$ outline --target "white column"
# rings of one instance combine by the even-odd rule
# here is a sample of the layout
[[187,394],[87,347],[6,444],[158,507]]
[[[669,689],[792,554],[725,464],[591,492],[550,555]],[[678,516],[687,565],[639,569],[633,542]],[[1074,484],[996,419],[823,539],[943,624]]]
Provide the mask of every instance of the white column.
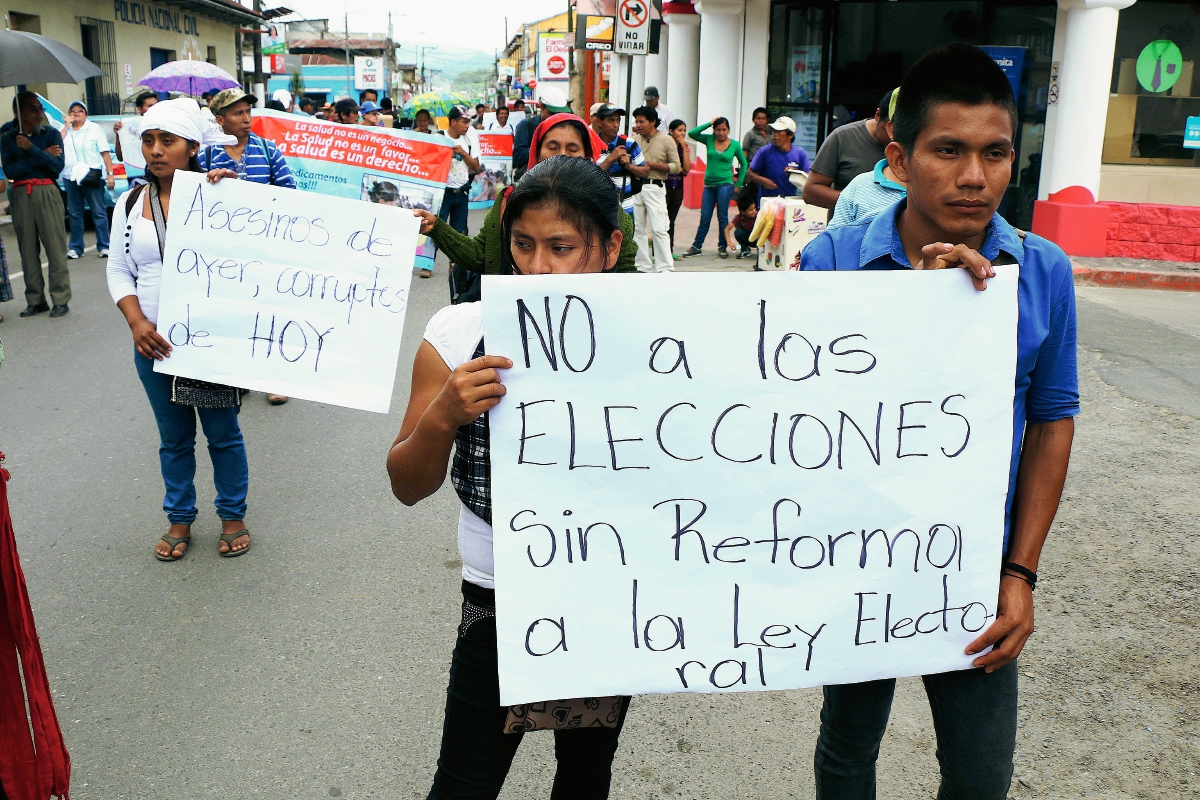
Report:
[[647,86],[654,86],[659,90],[661,102],[669,106],[669,77],[668,73],[669,41],[668,32],[670,26],[663,25],[661,29],[659,53],[655,55],[650,55],[645,58],[645,81]]
[[626,88],[626,73],[629,57],[613,53],[610,57],[611,59],[609,93],[609,102],[622,108],[626,102],[625,96]]
[[700,16],[696,14],[665,14],[664,18],[671,30],[668,58],[668,77],[667,82],[671,93],[663,100],[677,117],[684,120],[689,126],[695,126],[696,120],[700,43]]
[[751,114],[756,107],[766,107],[766,97],[770,27],[771,0],[746,0],[740,101],[736,119],[731,117],[732,127],[731,134],[739,139],[752,125]]
[[699,82],[696,114],[697,123],[709,120],[716,116],[737,116],[740,90],[740,70],[743,27],[744,0],[701,0],[694,5],[701,16]]
[[[1038,200],[1046,200],[1048,196],[1050,158],[1056,136],[1059,104],[1055,101],[1048,103],[1043,133],[1041,169],[1039,175]],[[1068,11],[1060,4],[1057,8],[1051,59],[1052,64],[1050,88],[1056,92],[1060,89],[1058,83],[1060,75],[1055,69],[1055,64],[1061,66],[1065,45]]]
[[631,107],[627,109],[631,115],[634,109],[643,105],[644,90],[647,84],[645,79],[646,71],[646,56],[632,56],[632,89],[629,101]]
[[1060,5],[1067,9],[1067,17],[1060,77],[1057,115],[1052,148],[1044,157],[1048,163],[1043,170],[1043,186],[1048,194],[1073,185],[1083,186],[1098,197],[1104,132],[1104,125],[1098,123],[1097,117],[1106,113],[1110,92],[1119,10],[1133,4],[1134,0],[1060,0]]

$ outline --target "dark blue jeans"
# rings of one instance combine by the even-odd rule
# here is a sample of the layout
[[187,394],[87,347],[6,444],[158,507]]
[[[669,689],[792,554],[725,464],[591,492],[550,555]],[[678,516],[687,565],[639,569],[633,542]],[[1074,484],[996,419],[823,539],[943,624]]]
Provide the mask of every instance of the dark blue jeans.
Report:
[[750,236],[751,232],[739,227],[735,227],[734,232],[734,236],[741,249],[746,250],[751,249],[751,243]]
[[[465,628],[461,625],[452,658],[440,757],[428,800],[493,800],[498,796],[524,734],[503,732],[508,709],[500,705],[495,616],[479,618]],[[615,728],[584,728],[554,732],[557,767],[550,800],[602,800],[608,797],[611,780],[611,767],[625,718],[624,711]],[[464,609],[468,602],[477,607],[495,609],[494,592],[463,581]]]
[[170,400],[172,376],[152,371],[154,361],[135,352],[135,365],[153,411],[160,434],[160,464],[165,486],[164,509],[171,524],[192,524],[197,516],[194,480],[196,465],[195,449],[197,414],[203,428],[213,466],[217,514],[223,521],[243,520],[247,512],[248,464],[243,437],[238,421],[239,407],[224,409],[200,409],[172,404]]
[[718,223],[718,247],[727,247],[724,230],[728,223],[728,211],[733,195],[734,187],[731,183],[718,186],[705,186],[702,193],[701,218],[693,246],[697,249],[701,249],[709,231],[714,205],[717,211]]
[[98,250],[108,250],[110,242],[108,221],[105,204],[105,190],[103,186],[90,188],[81,186],[72,180],[64,180],[68,202],[68,209],[70,220],[70,230],[69,249],[81,254],[84,250],[84,201],[89,205],[95,228]]
[[[931,708],[937,742],[936,755],[942,775],[937,800],[1005,800],[1012,778],[1017,724],[1017,661],[989,674],[978,668],[922,677]],[[895,679],[825,687],[820,730],[814,761],[817,800],[873,800],[876,796],[875,766],[891,710]]]

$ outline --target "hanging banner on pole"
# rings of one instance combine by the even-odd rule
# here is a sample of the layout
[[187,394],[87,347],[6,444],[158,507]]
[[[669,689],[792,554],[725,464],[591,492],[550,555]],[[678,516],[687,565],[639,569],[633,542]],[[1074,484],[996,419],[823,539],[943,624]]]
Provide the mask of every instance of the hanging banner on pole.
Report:
[[476,138],[479,146],[481,171],[474,176],[468,196],[468,207],[472,210],[490,208],[512,181],[513,135],[504,130],[491,132],[479,132]]
[[419,221],[405,210],[327,196],[318,203],[309,195],[293,190],[228,179],[210,185],[203,174],[182,172],[176,175],[164,258],[157,331],[174,346],[169,358],[155,362],[155,371],[381,413],[389,411],[411,278]]
[[569,44],[566,33],[538,33],[537,81],[569,81]]
[[782,689],[969,669],[965,648],[995,619],[1012,445],[1018,268],[1001,266],[985,293],[974,290],[967,272],[767,273],[752,283],[733,275],[621,276],[484,276],[483,311],[487,353],[513,359],[504,374],[505,398],[489,414],[500,697],[502,705],[621,694]]
[[[448,137],[379,127],[351,126],[267,110],[254,110],[252,132],[277,143],[300,190],[412,209],[423,209],[438,214],[453,153]],[[427,237],[420,236],[414,266],[432,270],[435,250]]]

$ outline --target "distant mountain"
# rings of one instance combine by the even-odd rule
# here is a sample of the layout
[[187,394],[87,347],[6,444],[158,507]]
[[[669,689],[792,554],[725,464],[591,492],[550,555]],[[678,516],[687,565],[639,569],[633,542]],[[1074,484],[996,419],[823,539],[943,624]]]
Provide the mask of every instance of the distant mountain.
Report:
[[[468,71],[483,70],[493,70],[495,65],[495,55],[473,49],[439,45],[436,49],[426,50],[424,60],[427,76],[431,70],[436,70],[435,82],[449,86],[460,73]],[[419,43],[397,39],[398,47],[396,58],[401,63],[416,63],[417,59],[416,49]]]

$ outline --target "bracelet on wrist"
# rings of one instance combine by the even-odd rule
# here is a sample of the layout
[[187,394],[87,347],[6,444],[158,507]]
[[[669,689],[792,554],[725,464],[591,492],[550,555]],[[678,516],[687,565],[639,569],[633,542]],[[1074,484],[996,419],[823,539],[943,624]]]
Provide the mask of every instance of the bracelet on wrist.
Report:
[[1030,586],[1031,591],[1035,590],[1038,577],[1036,572],[1014,562],[1004,562],[1002,569],[1002,576],[1008,576],[1017,578],[1026,582]]

